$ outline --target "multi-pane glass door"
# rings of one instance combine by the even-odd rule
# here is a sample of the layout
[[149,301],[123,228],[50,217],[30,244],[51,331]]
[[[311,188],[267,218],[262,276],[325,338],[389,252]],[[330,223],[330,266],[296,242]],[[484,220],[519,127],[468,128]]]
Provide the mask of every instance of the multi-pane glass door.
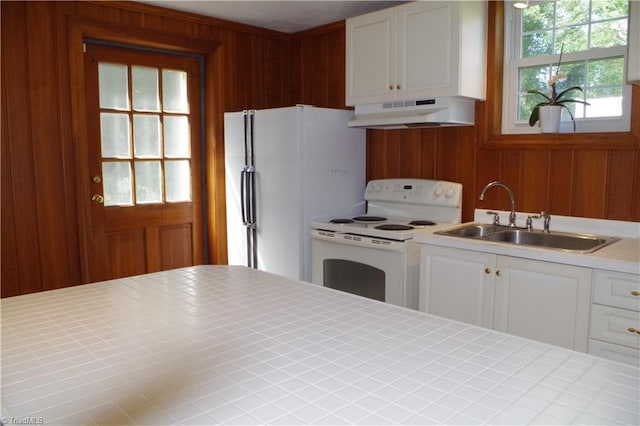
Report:
[[201,95],[199,84],[202,66],[198,58],[180,55],[87,43],[84,59],[85,108],[86,112],[86,162],[80,168],[82,186],[86,189],[86,230],[88,237],[86,260],[87,277],[93,281],[140,274],[203,263],[204,254],[202,166]]
[[130,206],[144,204],[156,204],[192,201],[190,151],[189,103],[186,71],[106,62],[98,63],[102,178],[105,206]]

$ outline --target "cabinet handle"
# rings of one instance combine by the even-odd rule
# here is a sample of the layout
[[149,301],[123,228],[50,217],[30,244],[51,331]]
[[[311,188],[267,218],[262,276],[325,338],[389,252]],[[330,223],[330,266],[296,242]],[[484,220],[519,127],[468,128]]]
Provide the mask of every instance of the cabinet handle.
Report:
[[401,89],[401,85],[397,84],[399,85],[396,86],[399,91]]
[[497,276],[501,276],[501,271],[499,270],[497,270],[496,273]]
[[631,293],[629,293],[633,296],[637,296],[636,297],[640,296],[640,291],[631,291]]
[[491,269],[489,268],[485,268],[485,272],[486,274],[490,274],[491,273]]
[[631,333],[635,333],[640,335],[640,330],[636,329],[637,328],[629,327],[627,331]]
[[393,90],[394,88],[394,86],[393,85],[389,85],[389,90]]

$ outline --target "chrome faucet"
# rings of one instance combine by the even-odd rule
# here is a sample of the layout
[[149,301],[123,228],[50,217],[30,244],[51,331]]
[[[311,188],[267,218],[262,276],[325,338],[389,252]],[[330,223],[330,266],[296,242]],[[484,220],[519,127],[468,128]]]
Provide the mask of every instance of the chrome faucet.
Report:
[[516,227],[516,223],[515,202],[514,195],[510,188],[504,184],[498,181],[493,181],[485,186],[482,191],[479,197],[479,200],[484,200],[485,194],[487,190],[493,187],[501,187],[507,191],[510,198],[511,210],[509,216],[509,227]]

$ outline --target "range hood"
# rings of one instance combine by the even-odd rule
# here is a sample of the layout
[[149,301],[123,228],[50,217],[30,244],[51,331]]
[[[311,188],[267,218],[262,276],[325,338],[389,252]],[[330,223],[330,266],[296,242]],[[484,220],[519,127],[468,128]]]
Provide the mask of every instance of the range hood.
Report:
[[441,127],[466,126],[474,124],[475,99],[462,97],[444,97],[418,100],[391,102],[377,104],[355,105],[355,116],[348,122],[349,127],[353,127],[377,129],[396,129],[422,127]]

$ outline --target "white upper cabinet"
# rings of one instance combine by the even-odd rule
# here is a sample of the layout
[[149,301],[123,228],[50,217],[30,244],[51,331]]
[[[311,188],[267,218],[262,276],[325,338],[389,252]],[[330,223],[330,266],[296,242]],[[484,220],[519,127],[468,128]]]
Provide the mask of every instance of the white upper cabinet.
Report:
[[640,84],[640,2],[636,1],[631,1],[629,4],[629,15],[628,38],[627,76],[627,80],[631,83]]
[[462,96],[479,99],[485,98],[486,68],[487,6],[485,1],[439,2],[414,2],[348,19],[346,25],[346,104],[350,106],[398,100],[411,100],[447,96]]

